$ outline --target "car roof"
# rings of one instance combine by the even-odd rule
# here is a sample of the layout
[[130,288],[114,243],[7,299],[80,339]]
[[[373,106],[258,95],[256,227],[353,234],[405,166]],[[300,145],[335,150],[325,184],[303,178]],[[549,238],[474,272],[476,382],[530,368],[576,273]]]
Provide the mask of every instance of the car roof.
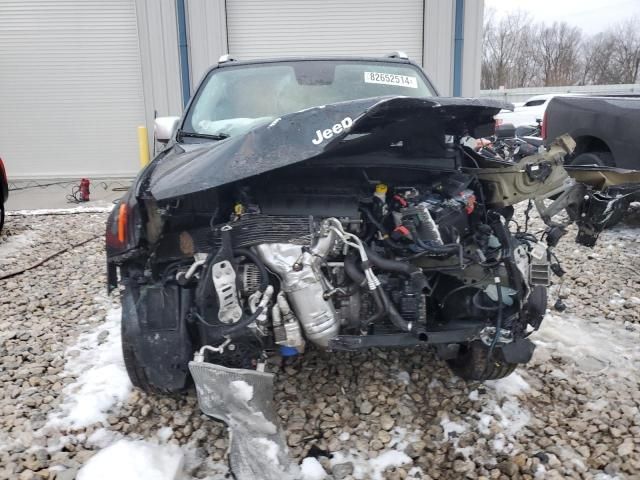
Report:
[[410,64],[420,67],[416,63],[409,58],[391,57],[384,56],[378,57],[354,56],[293,56],[289,57],[279,57],[256,59],[236,59],[218,63],[216,67],[222,67],[238,65],[263,64],[266,63],[292,62],[313,61],[360,61],[386,63]]
[[528,103],[529,101],[542,100],[553,99],[551,98],[562,96],[580,96],[584,94],[578,93],[551,93],[549,94],[542,94],[533,96],[528,98],[525,103]]

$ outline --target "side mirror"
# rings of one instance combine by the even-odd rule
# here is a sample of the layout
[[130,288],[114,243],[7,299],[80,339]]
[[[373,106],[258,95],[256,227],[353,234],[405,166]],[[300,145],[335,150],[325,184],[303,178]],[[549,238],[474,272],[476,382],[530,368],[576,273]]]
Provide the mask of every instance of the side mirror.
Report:
[[157,142],[166,144],[172,137],[177,127],[180,117],[157,117],[154,122],[154,137]]

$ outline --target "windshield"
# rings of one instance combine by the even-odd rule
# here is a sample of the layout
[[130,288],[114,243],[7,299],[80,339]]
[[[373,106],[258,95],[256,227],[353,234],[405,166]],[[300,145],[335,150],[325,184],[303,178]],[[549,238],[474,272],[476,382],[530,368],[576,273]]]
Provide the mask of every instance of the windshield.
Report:
[[205,80],[191,106],[182,129],[186,133],[229,136],[237,135],[286,114],[317,106],[333,103],[387,95],[399,95],[415,97],[432,97],[434,93],[419,70],[411,64],[353,61],[307,61],[303,62],[284,62],[228,67],[213,70]]

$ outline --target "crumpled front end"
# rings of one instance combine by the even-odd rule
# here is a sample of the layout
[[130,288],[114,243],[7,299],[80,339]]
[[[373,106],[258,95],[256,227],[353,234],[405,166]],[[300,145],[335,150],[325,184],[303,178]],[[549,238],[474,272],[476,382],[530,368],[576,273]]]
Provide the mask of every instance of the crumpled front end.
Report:
[[[128,255],[115,257],[124,287],[123,341],[128,347],[126,359],[133,383],[149,391],[181,391],[194,379],[202,411],[229,424],[231,435],[230,463],[238,478],[296,478],[295,467],[288,459],[271,400],[273,387],[267,359],[304,355],[309,347],[329,352],[381,348],[433,348],[458,376],[471,381],[502,378],[530,360],[536,345],[529,338],[544,318],[552,275],[563,273],[553,250],[564,231],[556,216],[563,209],[579,224],[585,244],[611,216],[604,194],[619,202],[622,184],[590,186],[567,173],[562,160],[574,148],[571,138],[561,137],[548,151],[525,157],[516,162],[485,158],[461,139],[467,136],[482,137],[493,128],[493,117],[503,105],[479,100],[387,97],[324,106],[281,117],[244,135],[205,145],[174,145],[143,174],[136,191],[139,243]],[[543,236],[513,226],[515,204],[526,201],[535,202],[549,227]]]

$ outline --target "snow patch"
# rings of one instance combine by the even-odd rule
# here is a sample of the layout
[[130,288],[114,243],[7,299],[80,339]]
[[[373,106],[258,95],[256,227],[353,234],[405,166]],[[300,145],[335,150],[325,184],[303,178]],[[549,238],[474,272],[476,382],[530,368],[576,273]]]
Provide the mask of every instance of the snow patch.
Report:
[[327,477],[327,473],[317,459],[310,457],[306,457],[302,462],[301,466],[301,470],[302,480],[322,480]]
[[6,212],[7,216],[26,216],[49,215],[78,214],[76,213],[105,213],[110,212],[114,207],[114,203],[107,206],[93,206],[89,207],[85,206],[81,206],[70,208],[46,209],[16,210]]
[[[535,340],[539,347],[540,352],[535,352],[539,356],[551,352],[579,370],[588,373],[596,373],[609,369],[612,373],[624,376],[629,372],[635,372],[640,358],[640,351],[637,347],[640,342],[640,333],[625,329],[612,321],[604,320],[600,323],[569,315],[563,315],[547,314],[539,331],[535,336]],[[610,381],[616,382],[615,375],[610,375]]]
[[502,406],[496,404],[494,407],[494,412],[499,419],[498,421],[504,432],[511,436],[515,436],[521,429],[529,423],[530,419],[530,415],[529,411],[525,409],[516,401],[508,400],[503,403]]
[[500,399],[501,398],[515,396],[519,396],[530,390],[529,384],[517,373],[515,372],[503,379],[486,381],[485,384],[494,390]]
[[403,465],[407,465],[413,463],[411,458],[403,452],[396,450],[389,450],[370,460],[370,464],[373,471],[374,478],[382,478],[382,474],[387,468],[394,467],[399,467]]
[[100,448],[104,448],[111,444],[115,442],[120,435],[120,433],[109,430],[105,428],[100,428],[95,431],[88,437],[87,442],[91,445],[96,446]]
[[39,236],[37,232],[33,230],[27,230],[21,233],[4,237],[3,241],[0,244],[0,258],[5,259],[13,257],[15,253],[17,253],[24,249],[29,247],[37,241]]
[[[447,441],[451,439],[456,438],[460,434],[467,431],[468,425],[454,422],[449,419],[448,415],[445,414],[442,419],[440,423],[444,431],[444,440]],[[456,435],[452,435],[453,432]]]
[[[122,355],[120,329],[121,308],[112,308],[108,313],[105,321],[89,333],[82,334],[74,345],[67,349],[65,371],[67,375],[77,376],[76,380],[63,388],[63,400],[60,406],[61,411],[51,415],[47,424],[48,427],[66,428],[78,429],[99,422],[106,422],[108,414],[115,405],[124,401],[130,393],[132,386],[127,374]],[[71,356],[70,351],[78,351],[77,355]]]
[[100,451],[87,462],[78,473],[77,480],[110,480],[114,479],[123,480],[177,480],[182,476],[183,454],[179,447],[171,445],[157,445],[144,441],[120,440],[110,446]]
[[253,387],[246,382],[242,380],[238,380],[230,382],[230,387],[234,396],[239,400],[246,403],[252,399],[254,391]]
[[279,448],[278,444],[273,441],[266,438],[257,438],[255,442],[264,447],[262,451],[266,457],[275,463],[279,463],[279,457],[278,459],[279,452]]
[[[396,427],[392,431],[392,438],[388,445],[389,449],[380,453],[376,458],[364,458],[362,452],[352,449],[347,452],[333,452],[330,460],[330,464],[332,468],[336,465],[349,462],[353,464],[354,468],[352,476],[356,479],[361,480],[383,480],[386,478],[384,472],[388,468],[413,464],[412,460],[404,451],[411,442],[417,441],[422,437],[422,433],[418,430],[410,432],[403,428]],[[424,474],[419,467],[412,467],[409,472],[408,480],[424,478]]]

